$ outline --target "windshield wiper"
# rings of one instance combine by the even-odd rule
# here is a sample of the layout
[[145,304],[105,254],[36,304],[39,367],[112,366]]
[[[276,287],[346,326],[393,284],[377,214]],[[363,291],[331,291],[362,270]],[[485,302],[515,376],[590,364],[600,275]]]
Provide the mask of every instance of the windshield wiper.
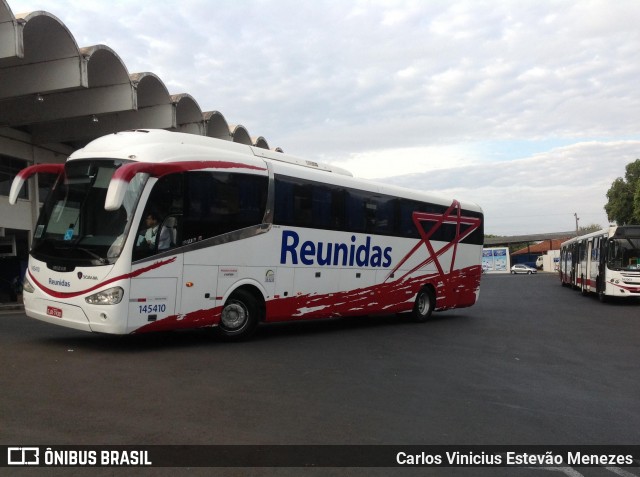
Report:
[[103,265],[107,263],[106,259],[87,249],[86,248],[74,246],[71,250],[78,250],[86,253],[100,262],[100,264],[104,264]]
[[71,252],[80,251],[85,253],[95,259],[101,264],[108,264],[107,260],[94,252],[86,248],[78,246],[85,237],[81,235],[77,240],[72,243],[70,247],[61,247],[60,250],[64,250],[67,252]]
[[99,261],[100,264],[104,264],[108,263],[106,259],[92,251],[83,247],[79,247],[80,243],[86,238],[86,235],[81,235],[74,241],[73,241],[69,250],[73,252],[77,250],[84,252]]

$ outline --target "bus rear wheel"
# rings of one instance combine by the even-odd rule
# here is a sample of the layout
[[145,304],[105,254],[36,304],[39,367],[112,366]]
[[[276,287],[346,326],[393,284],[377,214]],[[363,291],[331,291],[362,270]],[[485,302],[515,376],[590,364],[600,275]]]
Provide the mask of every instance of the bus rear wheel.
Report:
[[425,322],[431,317],[435,304],[435,297],[433,292],[430,287],[424,287],[418,292],[412,313],[412,319],[416,322]]
[[218,329],[218,333],[224,338],[230,340],[240,340],[248,338],[252,335],[260,320],[260,308],[255,298],[250,292],[241,289],[235,291],[226,302],[222,310]]

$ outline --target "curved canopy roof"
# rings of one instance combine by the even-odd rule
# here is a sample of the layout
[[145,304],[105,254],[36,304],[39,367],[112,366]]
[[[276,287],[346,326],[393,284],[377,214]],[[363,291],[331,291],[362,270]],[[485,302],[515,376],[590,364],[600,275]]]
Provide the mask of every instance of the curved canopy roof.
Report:
[[0,127],[10,127],[30,133],[34,144],[64,143],[79,147],[102,135],[129,129],[163,129],[213,137],[269,149],[268,142],[261,136],[251,136],[247,128],[241,125],[230,125],[219,111],[202,111],[197,101],[189,93],[171,94],[161,78],[150,72],[129,73],[126,66],[116,52],[106,45],[79,47],[71,32],[57,17],[43,10],[17,15],[12,12],[6,0],[0,0]]

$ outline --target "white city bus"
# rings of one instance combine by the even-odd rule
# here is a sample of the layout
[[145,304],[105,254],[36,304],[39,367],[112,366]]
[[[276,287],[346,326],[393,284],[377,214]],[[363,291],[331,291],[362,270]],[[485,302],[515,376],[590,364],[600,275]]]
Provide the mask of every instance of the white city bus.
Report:
[[[474,305],[479,292],[483,235],[483,213],[477,205],[353,178],[349,172],[267,150],[200,136],[157,130],[136,130],[104,136],[73,153],[63,165],[35,165],[22,170],[13,182],[10,201],[14,202],[25,179],[36,173],[54,173],[58,177],[42,208],[33,236],[23,295],[27,315],[51,323],[89,331],[118,334],[215,326],[227,338],[247,337],[259,323],[327,317],[411,312],[417,321],[425,321],[433,311]],[[145,232],[149,214],[157,216],[158,227]]]
[[640,297],[640,225],[614,226],[592,233],[573,238],[561,244],[560,267],[560,278],[563,286],[570,286],[580,289],[583,294],[597,293],[601,301],[606,301],[606,297]]

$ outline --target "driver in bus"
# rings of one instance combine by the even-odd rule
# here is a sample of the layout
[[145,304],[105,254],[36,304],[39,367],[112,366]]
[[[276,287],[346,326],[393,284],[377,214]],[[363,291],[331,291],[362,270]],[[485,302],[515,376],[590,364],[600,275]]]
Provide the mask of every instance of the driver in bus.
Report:
[[[157,246],[158,250],[164,250],[170,248],[171,244],[171,240],[170,231],[164,227],[160,230],[159,222],[157,213],[151,212],[147,212],[145,219],[146,230],[138,236],[137,247],[146,248],[150,250],[155,249],[157,240]],[[160,235],[158,238],[158,233],[160,231]]]

